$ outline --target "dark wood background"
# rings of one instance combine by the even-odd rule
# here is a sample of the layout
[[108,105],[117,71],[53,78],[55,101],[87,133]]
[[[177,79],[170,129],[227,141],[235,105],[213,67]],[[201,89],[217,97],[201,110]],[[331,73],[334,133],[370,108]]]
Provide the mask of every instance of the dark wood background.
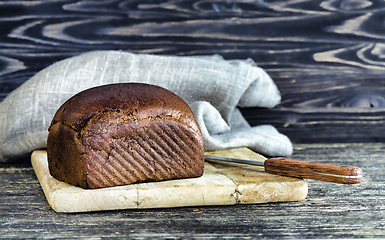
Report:
[[244,0],[190,0],[184,1],[170,0],[84,1],[5,1],[0,3],[0,100],[37,72],[57,61],[92,50],[108,49],[166,55],[193,55],[222,54],[226,59],[241,58],[251,58],[267,71],[276,82],[282,94],[282,104],[271,110],[254,108],[242,109],[245,116],[252,125],[270,123],[296,143],[339,142],[380,142],[384,140],[385,86],[385,2],[377,0],[288,0],[258,0],[254,1]]
[[[254,108],[242,109],[245,116],[253,126],[268,123],[275,126],[295,143],[293,158],[314,161],[360,166],[364,172],[363,184],[348,186],[308,180],[309,194],[305,201],[296,202],[214,207],[199,207],[168,209],[115,211],[80,214],[56,214],[49,206],[30,163],[0,164],[0,238],[128,238],[139,239],[166,238],[170,239],[225,238],[237,239],[366,238],[385,238],[384,148],[382,143],[385,139],[385,87],[385,1],[349,0],[237,0],[167,0],[85,1],[53,0],[49,1],[0,1],[0,100],[39,71],[57,61],[92,50],[116,50],[167,55],[197,55],[220,54],[228,59],[251,58],[267,71],[276,82],[282,94],[282,104],[271,110]],[[332,142],[364,142],[336,144]]]

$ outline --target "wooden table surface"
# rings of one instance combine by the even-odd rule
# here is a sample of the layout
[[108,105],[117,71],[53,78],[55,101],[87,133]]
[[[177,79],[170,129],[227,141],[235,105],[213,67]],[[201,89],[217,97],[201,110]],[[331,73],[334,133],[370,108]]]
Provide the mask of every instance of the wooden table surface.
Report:
[[296,144],[293,157],[299,159],[360,166],[364,173],[363,183],[356,185],[345,185],[308,180],[309,190],[307,198],[303,201],[249,205],[192,207],[165,209],[127,210],[72,214],[56,213],[49,206],[33,170],[29,163],[9,164],[0,164],[1,179],[0,188],[0,238],[85,238],[89,239],[108,238],[123,238],[144,239],[157,238],[180,239],[207,238],[265,239],[302,238],[310,239],[341,238],[385,238],[385,178],[383,174],[385,170],[385,149],[383,144]]
[[298,202],[220,207],[197,207],[168,209],[115,211],[79,214],[57,214],[49,207],[29,162],[0,165],[0,238],[125,238],[146,239],[155,237],[164,238],[265,238],[269,239],[298,238],[320,239],[329,238],[385,238],[384,174],[385,106],[385,2],[377,0],[232,0],[116,0],[94,1],[61,0],[57,1],[1,1],[0,6],[0,101],[39,71],[60,60],[94,50],[117,50],[165,55],[204,55],[219,54],[228,59],[251,58],[273,78],[282,94],[282,103],[273,109],[246,108],[241,111],[252,125],[272,124],[295,143],[294,158],[362,166],[365,180],[360,184],[349,186],[313,181],[309,181],[309,193],[306,200]]

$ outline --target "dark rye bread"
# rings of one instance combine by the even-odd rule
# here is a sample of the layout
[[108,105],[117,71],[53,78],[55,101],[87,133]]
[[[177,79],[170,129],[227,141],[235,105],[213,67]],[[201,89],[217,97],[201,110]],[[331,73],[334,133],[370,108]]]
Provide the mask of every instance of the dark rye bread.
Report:
[[113,84],[92,88],[79,93],[63,104],[58,110],[52,121],[47,142],[47,149],[50,174],[57,179],[80,187],[93,189],[144,182],[197,177],[203,175],[204,161],[204,149],[202,135],[189,106],[179,97],[166,89],[152,85],[135,83],[128,83],[124,84]]

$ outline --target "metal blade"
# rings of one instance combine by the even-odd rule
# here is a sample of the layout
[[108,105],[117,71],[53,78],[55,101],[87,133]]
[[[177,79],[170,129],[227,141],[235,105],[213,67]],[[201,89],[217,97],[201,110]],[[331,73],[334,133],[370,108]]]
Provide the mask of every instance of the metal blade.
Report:
[[240,159],[224,157],[217,156],[205,155],[205,159],[208,160],[214,160],[219,161],[230,162],[244,164],[260,166],[264,167],[264,162],[250,160]]

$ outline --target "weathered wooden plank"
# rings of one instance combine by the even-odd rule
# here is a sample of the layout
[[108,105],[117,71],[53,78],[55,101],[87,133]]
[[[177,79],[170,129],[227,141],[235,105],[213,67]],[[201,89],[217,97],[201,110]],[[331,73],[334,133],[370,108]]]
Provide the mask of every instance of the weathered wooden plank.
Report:
[[360,166],[364,173],[363,183],[356,185],[344,185],[308,180],[309,194],[305,200],[297,202],[231,206],[207,207],[196,207],[140,210],[109,211],[96,213],[64,214],[55,213],[49,206],[29,164],[1,164],[0,171],[1,176],[0,189],[0,234],[1,238],[123,238],[143,239],[148,238],[181,238],[185,239],[200,238],[264,238],[273,239],[292,238],[296,239],[303,238],[313,239],[330,238],[385,238],[385,178],[381,173],[385,171],[384,159],[385,149],[383,144],[296,144],[292,158],[313,161]]
[[252,109],[243,109],[244,116],[249,121],[251,125],[272,124],[281,132],[289,136],[292,141],[298,143],[318,143],[327,142],[331,143],[365,142],[384,142],[384,135],[380,133],[385,131],[384,126],[384,113],[382,110],[377,112],[366,112],[362,111],[352,112],[347,111],[345,112],[341,109],[334,112],[322,111],[322,109],[310,109],[304,112],[299,109],[279,110],[281,109],[271,110],[259,109],[256,108]]

